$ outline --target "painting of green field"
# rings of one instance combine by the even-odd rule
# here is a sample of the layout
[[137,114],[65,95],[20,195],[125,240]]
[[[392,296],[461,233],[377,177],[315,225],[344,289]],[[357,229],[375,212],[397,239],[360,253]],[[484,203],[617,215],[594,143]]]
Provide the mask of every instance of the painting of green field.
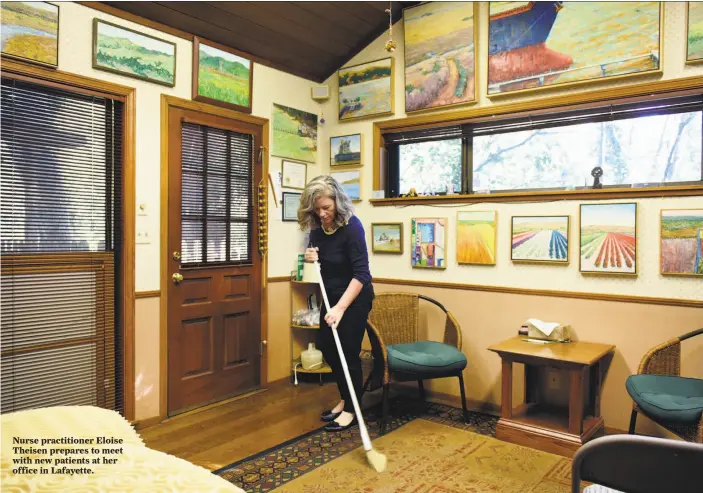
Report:
[[251,106],[250,84],[251,80],[251,61],[242,57],[199,42],[198,47],[198,75],[197,92],[199,96],[248,108]]
[[3,54],[56,67],[58,63],[58,45],[59,7],[46,2],[2,2],[0,9],[1,14],[0,47]]
[[660,248],[661,258],[661,273],[665,275],[684,275],[703,276],[703,209],[693,209],[689,210],[661,210],[661,244]]
[[496,229],[497,215],[496,211],[458,211],[457,216],[457,263],[465,264],[496,265]]
[[567,1],[563,2],[490,2],[488,74],[488,95],[499,94],[528,89],[534,90],[557,85],[591,82],[615,77],[660,71],[662,66],[661,27],[663,2],[593,2]]
[[117,73],[125,76],[142,79],[169,86],[175,86],[176,45],[172,43],[97,19],[95,19],[94,28],[94,53],[93,64],[94,68]]
[[340,69],[338,74],[339,94],[339,121],[393,113],[392,90],[393,58],[387,58]]
[[317,115],[274,103],[273,108],[273,144],[272,155],[302,161],[315,163],[317,154],[317,133],[318,119]]
[[415,111],[470,102],[475,101],[475,57],[474,2],[446,2],[427,2],[404,10],[405,102],[406,112]]
[[687,2],[688,8],[687,46],[687,55],[686,62],[692,62],[703,61],[703,2]]
[[402,253],[402,223],[374,223],[372,226],[372,251],[376,253]]

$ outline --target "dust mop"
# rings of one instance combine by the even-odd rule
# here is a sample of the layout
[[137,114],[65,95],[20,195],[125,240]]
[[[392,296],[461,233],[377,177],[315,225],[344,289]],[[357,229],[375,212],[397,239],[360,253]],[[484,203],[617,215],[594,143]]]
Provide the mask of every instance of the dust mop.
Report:
[[[366,451],[367,459],[370,464],[377,472],[381,472],[385,470],[387,462],[386,456],[379,452],[374,450],[365,424],[350,375],[337,330],[338,320],[331,328],[342,365],[347,385],[354,407],[364,448]],[[318,275],[320,288],[323,296],[327,313],[331,310],[321,274],[320,265],[316,260],[315,265]]]

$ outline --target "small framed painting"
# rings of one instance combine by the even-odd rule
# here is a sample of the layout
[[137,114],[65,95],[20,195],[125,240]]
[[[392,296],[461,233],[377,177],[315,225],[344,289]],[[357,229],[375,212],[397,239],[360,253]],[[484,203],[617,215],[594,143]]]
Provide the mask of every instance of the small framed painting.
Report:
[[513,216],[511,230],[511,261],[516,262],[562,264],[567,265],[569,261],[569,230],[570,216]]
[[344,191],[352,201],[361,201],[361,170],[350,170],[348,171],[334,171],[330,172],[330,176],[337,180]]
[[456,243],[457,253],[457,263],[462,264],[496,265],[497,211],[458,211],[457,216],[457,239]]
[[338,72],[338,121],[345,121],[379,116],[393,113],[394,100],[393,73],[394,59],[391,57],[341,68]]
[[423,268],[446,269],[447,218],[411,218],[411,263],[412,267]]
[[372,251],[375,253],[380,253],[403,254],[403,223],[372,223]]
[[690,64],[703,62],[703,3],[699,2],[687,2],[687,42],[686,63]]
[[234,109],[246,113],[252,113],[253,63],[248,59],[240,55],[237,51],[219,44],[201,39],[196,36],[193,42],[192,99]]
[[295,192],[282,192],[282,220],[288,222],[298,222],[297,212],[300,205],[300,201],[302,194]]
[[306,176],[307,170],[307,164],[305,163],[295,162],[286,160],[282,160],[282,187],[287,188],[303,190],[307,182]]
[[661,275],[699,276],[703,276],[703,209],[680,209],[676,210],[661,210],[660,256]]
[[636,225],[637,203],[612,203],[608,204],[580,204],[580,271],[585,274],[609,274],[636,275]]
[[58,67],[59,6],[46,2],[22,2],[10,1],[1,3],[0,10],[1,14],[0,18],[2,34],[1,51],[3,56],[19,60],[38,64],[53,68]]
[[155,83],[171,87],[175,86],[176,64],[176,44],[95,18],[93,33],[93,68]]
[[312,113],[273,103],[273,139],[271,155],[294,160],[316,163],[317,159],[317,146],[318,116]]
[[330,166],[340,166],[361,165],[362,134],[351,134],[353,135],[339,136],[330,138]]

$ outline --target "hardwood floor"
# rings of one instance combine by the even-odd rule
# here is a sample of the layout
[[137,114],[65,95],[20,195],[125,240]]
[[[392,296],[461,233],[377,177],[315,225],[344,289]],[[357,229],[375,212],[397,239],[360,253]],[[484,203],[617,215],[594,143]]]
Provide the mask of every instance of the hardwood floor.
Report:
[[[162,423],[140,430],[140,434],[148,447],[173,455],[211,470],[217,469],[267,449],[325,425],[319,419],[320,412],[336,404],[339,398],[336,383],[325,383],[322,387],[315,383],[302,383],[297,387],[285,379],[271,384],[266,391],[204,410],[172,418]],[[377,397],[367,393],[364,402],[365,406],[373,403]]]

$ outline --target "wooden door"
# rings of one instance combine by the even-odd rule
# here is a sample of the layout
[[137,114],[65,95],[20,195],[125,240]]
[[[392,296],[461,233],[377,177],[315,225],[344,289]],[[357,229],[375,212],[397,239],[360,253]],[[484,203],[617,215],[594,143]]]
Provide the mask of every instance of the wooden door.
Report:
[[184,109],[169,107],[168,188],[168,271],[161,274],[168,277],[167,317],[168,377],[168,416],[259,388],[261,380],[261,261],[257,249],[256,185],[262,180],[262,169],[259,154],[262,136],[262,126]]

